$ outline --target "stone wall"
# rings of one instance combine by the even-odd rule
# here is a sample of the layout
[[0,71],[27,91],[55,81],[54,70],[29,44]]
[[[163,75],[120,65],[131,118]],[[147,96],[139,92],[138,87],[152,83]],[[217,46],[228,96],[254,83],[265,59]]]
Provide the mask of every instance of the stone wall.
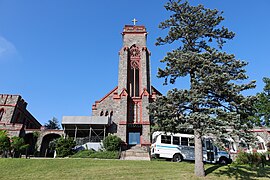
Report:
[[140,34],[124,34],[123,37],[124,35],[123,42],[123,46],[126,47],[130,47],[135,44],[140,47],[142,47],[146,46],[146,33],[142,33]]
[[114,93],[117,92],[117,88],[116,88],[109,93],[103,98],[99,101],[98,102],[97,100],[92,109],[92,116],[109,116],[113,115],[114,117],[115,111],[115,105],[113,97],[114,97]]
[[22,98],[18,95],[7,95],[1,94],[0,97],[0,111],[2,108],[3,114],[0,120],[1,123],[9,123],[14,122],[14,114],[15,108],[19,99]]
[[26,108],[27,108],[27,104],[21,96],[17,95],[2,95],[4,94],[0,95],[0,110],[2,109],[4,112],[1,119],[0,120],[1,123],[12,123],[25,124],[26,128],[40,128],[41,126],[39,122],[32,116]]

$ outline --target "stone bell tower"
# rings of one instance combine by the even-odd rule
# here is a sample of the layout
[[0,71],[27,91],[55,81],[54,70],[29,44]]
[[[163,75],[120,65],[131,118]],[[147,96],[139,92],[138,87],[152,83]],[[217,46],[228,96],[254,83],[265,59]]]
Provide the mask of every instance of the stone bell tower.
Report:
[[123,46],[119,54],[119,63],[118,86],[118,94],[121,94],[124,90],[127,95],[126,102],[121,105],[120,109],[125,116],[120,120],[118,128],[118,132],[126,128],[127,144],[143,144],[148,145],[150,142],[150,120],[148,112],[147,107],[152,100],[153,100],[152,91],[150,80],[150,53],[147,48],[146,45],[147,34],[145,26],[126,25],[122,33],[123,41]]
[[119,52],[118,86],[115,88],[92,106],[92,110],[93,116],[108,116],[110,120],[106,132],[115,134],[121,138],[128,145],[138,145],[146,146],[150,145],[150,127],[151,123],[147,107],[148,107],[149,103],[154,100],[157,94],[161,94],[156,89],[151,86],[150,77],[150,53],[147,48],[146,44],[147,34],[145,26],[139,26],[135,25],[125,25],[122,34],[123,42],[123,46]]

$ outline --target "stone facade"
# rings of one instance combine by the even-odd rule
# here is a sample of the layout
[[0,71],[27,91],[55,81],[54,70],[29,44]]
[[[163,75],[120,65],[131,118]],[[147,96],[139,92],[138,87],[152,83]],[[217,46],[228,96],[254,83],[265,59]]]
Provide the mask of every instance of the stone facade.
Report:
[[[150,102],[154,100],[157,94],[160,94],[155,88],[151,87],[150,78],[150,53],[146,46],[146,40],[147,34],[145,26],[134,26],[126,25],[122,33],[123,39],[123,46],[119,53],[118,86],[99,101],[96,101],[92,108],[93,116],[110,116],[112,121],[108,131],[110,133],[114,133],[119,136],[122,140],[128,144],[130,143],[144,145],[150,145],[150,127],[151,123],[147,108]],[[132,137],[134,141],[130,142]]]
[[[147,108],[150,102],[154,100],[157,94],[161,94],[156,89],[151,86],[150,77],[150,53],[147,48],[146,45],[147,32],[145,26],[138,26],[126,25],[123,30],[122,34],[123,40],[123,46],[119,52],[118,81],[118,86],[113,89],[101,99],[92,105],[92,117],[108,117],[110,122],[102,125],[106,126],[106,134],[110,133],[119,136],[126,144],[133,145],[139,144],[140,145],[150,145],[150,127],[151,123]],[[69,136],[77,132],[79,124],[75,122],[80,117],[71,117],[74,119],[74,125],[67,121],[68,117],[63,116],[62,125],[70,129],[65,131]],[[97,121],[95,124],[91,124],[89,117],[89,123],[83,125],[92,127],[97,126]],[[92,134],[90,129],[88,136],[90,140]],[[80,124],[80,130],[83,130],[82,124]]]
[[27,102],[24,101],[20,95],[16,95],[0,94],[0,130],[7,130],[11,137],[12,136],[24,136],[23,134],[25,129],[40,129],[41,125],[31,114],[26,108],[27,108]]
[[[63,130],[48,130],[43,127],[38,121],[27,109],[27,103],[20,95],[0,94],[0,130],[6,130],[11,138],[13,136],[18,136],[24,138],[25,143],[30,145],[28,149],[28,155],[32,155],[37,151],[41,151],[43,146],[43,154],[36,154],[34,155],[38,155],[45,156],[45,152],[48,147],[48,143],[49,143],[47,139],[51,140],[59,137],[64,134]],[[40,135],[38,137],[34,137],[34,132],[38,132],[36,133]]]

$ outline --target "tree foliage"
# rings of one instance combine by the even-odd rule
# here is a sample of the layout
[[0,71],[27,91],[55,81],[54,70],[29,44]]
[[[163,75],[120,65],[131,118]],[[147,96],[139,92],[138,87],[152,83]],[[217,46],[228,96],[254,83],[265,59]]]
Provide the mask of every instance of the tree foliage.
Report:
[[264,76],[263,81],[265,84],[263,91],[263,92],[257,94],[258,99],[254,105],[255,110],[256,108],[256,113],[254,117],[255,123],[256,125],[261,126],[270,126],[270,78],[265,77]]
[[14,158],[15,154],[18,154],[29,147],[29,145],[27,144],[25,144],[24,139],[20,137],[16,136],[14,136],[10,138],[10,147],[12,151],[12,155]]
[[165,6],[166,10],[172,12],[170,18],[160,23],[159,28],[164,29],[168,29],[168,35],[163,38],[159,36],[156,45],[161,45],[177,43],[178,48],[168,53],[161,62],[166,64],[165,69],[159,69],[158,74],[158,78],[165,78],[165,84],[170,83],[174,84],[177,79],[183,77],[189,77],[190,89],[173,89],[168,92],[166,96],[157,97],[159,98],[149,106],[150,113],[154,120],[155,126],[164,131],[169,132],[178,132],[184,128],[189,128],[194,130],[195,140],[195,174],[199,176],[204,176],[202,157],[202,147],[201,140],[203,135],[210,134],[214,135],[218,138],[225,138],[231,134],[241,136],[248,142],[249,130],[253,126],[252,121],[248,118],[252,113],[252,103],[256,97],[250,96],[246,97],[241,94],[242,91],[255,87],[255,81],[244,84],[237,83],[245,81],[248,77],[244,68],[248,62],[236,59],[235,55],[227,53],[221,50],[227,40],[232,40],[235,34],[219,24],[225,19],[218,10],[207,9],[203,5],[193,6],[186,2],[170,0]]
[[2,157],[7,157],[8,153],[10,150],[10,137],[9,139],[7,131],[3,130],[0,130],[0,154],[2,154]]
[[119,151],[121,144],[122,140],[118,136],[109,134],[102,142],[103,143],[103,147],[108,151]]
[[48,122],[44,125],[46,129],[60,129],[59,120],[58,122],[57,118],[53,117],[50,121],[49,119]]
[[73,155],[74,153],[72,149],[73,148],[76,146],[76,142],[71,138],[67,138],[61,137],[55,140],[55,144],[53,145],[55,148],[56,149],[57,157],[67,157],[65,156]]
[[[7,131],[3,130],[0,130],[0,154],[2,154],[2,157],[8,157],[8,155],[14,157],[15,153],[16,154],[20,155],[18,154],[23,150],[24,150],[30,146],[27,144],[25,144],[24,139],[16,136],[14,136],[10,138],[8,135]],[[15,157],[20,157],[18,156],[17,156]]]

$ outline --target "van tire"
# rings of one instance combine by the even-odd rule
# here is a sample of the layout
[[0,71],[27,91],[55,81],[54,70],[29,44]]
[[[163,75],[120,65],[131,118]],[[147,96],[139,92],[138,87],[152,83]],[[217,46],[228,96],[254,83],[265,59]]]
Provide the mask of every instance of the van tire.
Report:
[[172,159],[173,162],[181,162],[183,159],[181,155],[179,154],[174,154],[173,158]]
[[228,159],[224,157],[221,157],[219,160],[219,164],[222,165],[227,165],[228,163]]

